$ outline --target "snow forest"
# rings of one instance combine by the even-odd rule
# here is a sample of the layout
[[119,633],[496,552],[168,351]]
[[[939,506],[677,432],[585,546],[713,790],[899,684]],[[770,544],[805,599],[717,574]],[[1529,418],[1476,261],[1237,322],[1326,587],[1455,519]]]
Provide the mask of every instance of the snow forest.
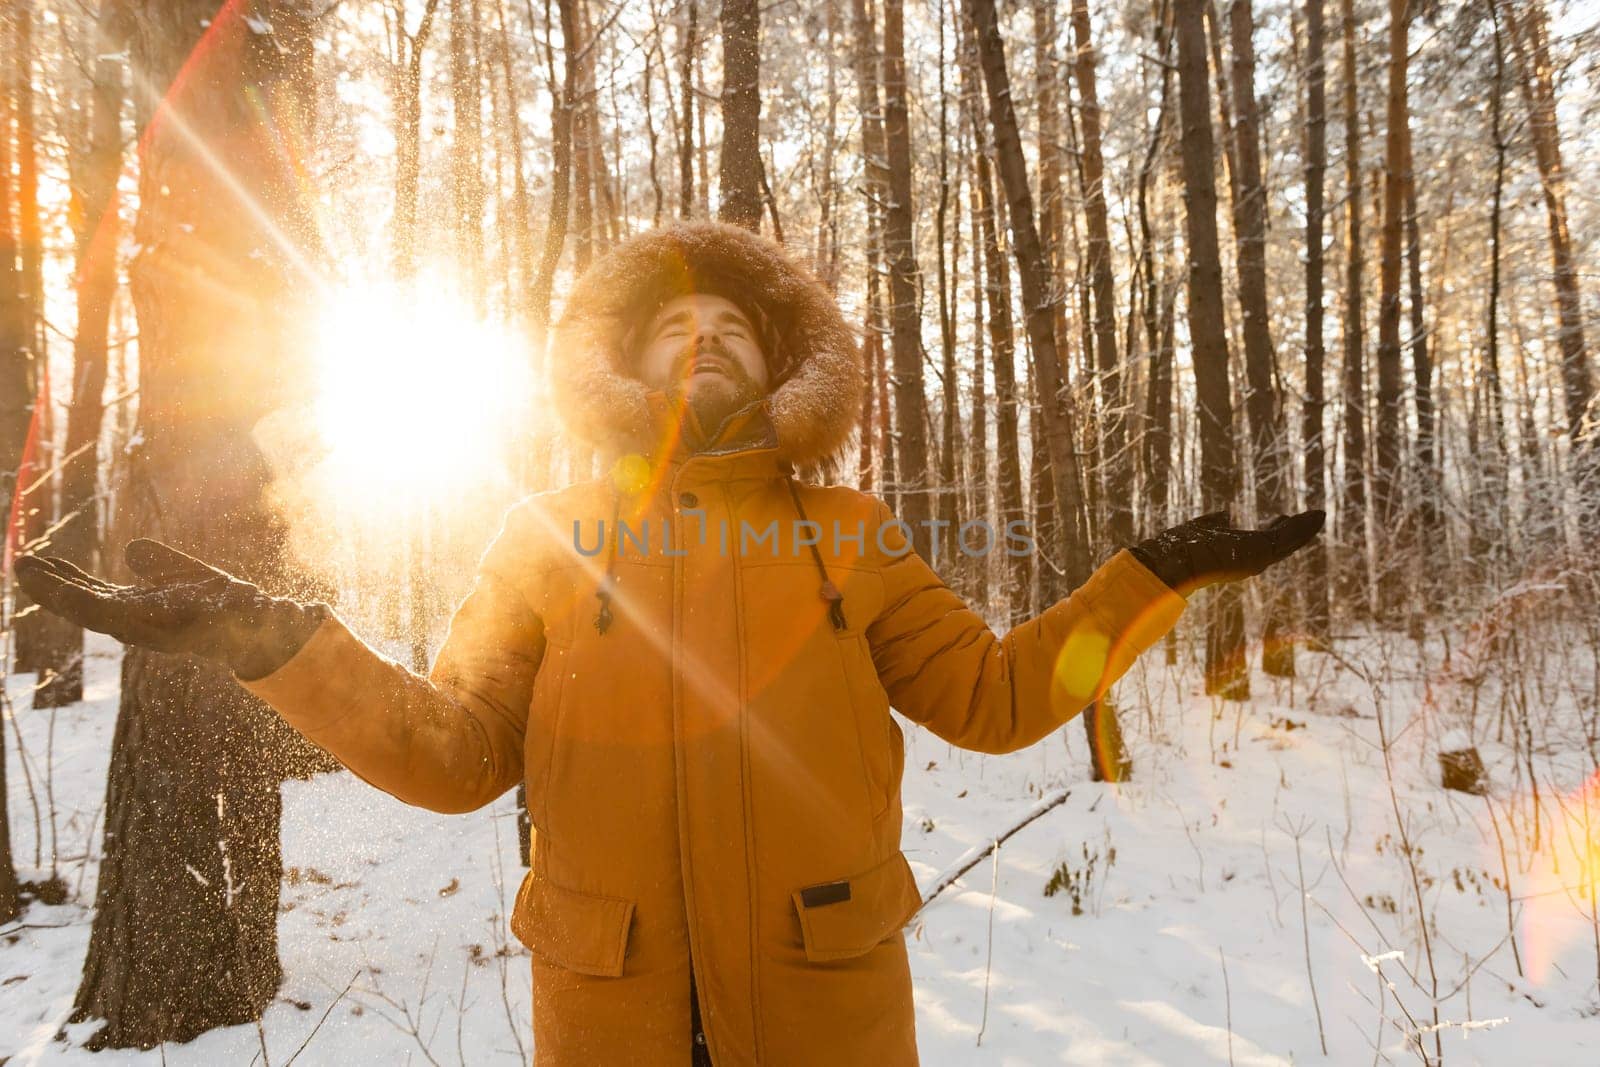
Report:
[[[1600,1062],[1600,9],[1592,0],[0,0],[0,1063],[608,1063],[563,1007],[575,988],[614,1010],[617,1027],[661,999],[683,1046],[674,1064],[861,1062],[842,1035],[868,959],[908,966],[916,1052],[872,1062],[930,1064],[1594,1064]],[[899,571],[844,561],[828,544],[739,574],[668,559],[593,570],[570,620],[535,610],[529,685],[512,685],[524,650],[454,648],[486,607],[522,504],[590,484],[649,495],[668,467],[648,451],[619,459],[571,430],[574,398],[551,387],[578,287],[645,234],[708,219],[759,234],[841,317],[860,378],[812,413],[844,428],[843,445],[751,494],[818,520],[837,501],[881,501],[938,582],[902,600],[936,605],[916,626],[892,618]],[[516,763],[488,795],[454,808],[406,802],[405,790],[285,712],[277,697],[308,660],[336,665],[329,623],[274,630],[304,604],[325,605],[377,653],[441,734],[496,738],[455,702],[473,669],[516,695]],[[628,833],[619,793],[564,822],[541,769],[565,769],[561,789],[583,789],[581,747],[616,721],[667,731],[666,786],[635,814],[681,827],[673,923],[692,921],[671,997],[607,993],[646,966],[665,922],[603,867],[542,889],[582,851]],[[750,828],[781,802],[765,785],[774,731],[846,738],[825,773],[791,769],[816,799],[843,780],[913,908],[861,872],[889,870],[852,860],[785,885],[773,913],[759,911],[791,860],[751,861],[751,902],[712,913],[704,862],[713,839],[766,855]],[[214,646],[86,628],[18,580],[49,570],[53,589],[105,604],[148,581],[138,538],[166,543],[228,574]],[[1288,557],[1188,592],[1135,550],[1209,514],[1246,544],[1285,513],[1326,512],[1322,532]],[[1019,724],[1049,713],[1023,682],[1085,696],[1030,744],[958,744],[926,707],[986,708]],[[628,898],[612,964],[556,893]],[[695,748],[697,685],[727,697],[732,749]],[[378,656],[306,681],[366,709]],[[762,1013],[817,1006],[791,1028],[828,1056],[783,1053]],[[1135,574],[1162,608],[1131,612],[1124,657],[1111,608]],[[796,824],[792,849],[845,849],[855,824]],[[968,552],[963,530],[1028,531],[1029,552]],[[692,783],[730,774],[730,805],[692,814]],[[706,947],[746,922],[750,978]],[[802,327],[751,312],[759,360]],[[1060,639],[1066,610],[1104,621],[1109,638]],[[348,715],[350,745],[382,743],[390,721]],[[718,508],[728,476],[662,506]],[[663,574],[661,620],[642,622],[635,595]],[[672,665],[662,699],[611,707]],[[751,994],[755,1052],[741,1051],[734,1017]],[[749,648],[747,635],[788,623],[792,645]],[[708,447],[682,464],[755,463]],[[773,977],[785,952],[796,964],[792,998]],[[759,664],[774,663],[776,695],[759,690]]]

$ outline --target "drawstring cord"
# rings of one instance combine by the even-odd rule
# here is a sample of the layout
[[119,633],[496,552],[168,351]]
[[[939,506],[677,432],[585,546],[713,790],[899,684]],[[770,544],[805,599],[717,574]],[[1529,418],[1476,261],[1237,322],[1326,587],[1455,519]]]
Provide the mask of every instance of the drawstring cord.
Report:
[[611,603],[616,576],[615,570],[621,498],[620,494],[613,487],[613,505],[611,526],[607,549],[607,561],[600,585],[595,594],[600,603],[594,622],[597,631],[603,636],[611,624],[613,617]]
[[[829,603],[829,615],[835,630],[845,630],[848,625],[843,609],[843,596],[835,584],[831,581],[820,552],[814,540],[808,546],[821,580],[819,591],[820,596]],[[785,473],[784,480],[796,510],[802,521],[809,524],[810,521],[805,511],[792,475],[792,468],[785,465]]]
[[[621,496],[613,487],[613,507],[610,535],[607,541],[607,562],[600,584],[595,594],[600,603],[594,621],[597,630],[603,637],[613,620],[611,604],[616,580],[616,562]],[[848,622],[843,609],[844,598],[837,586],[832,582],[816,542],[811,542],[808,547],[821,581],[818,594],[828,603],[830,620],[835,630],[847,630]],[[786,462],[783,466],[784,481],[796,511],[803,522],[810,524],[793,477],[792,467]]]

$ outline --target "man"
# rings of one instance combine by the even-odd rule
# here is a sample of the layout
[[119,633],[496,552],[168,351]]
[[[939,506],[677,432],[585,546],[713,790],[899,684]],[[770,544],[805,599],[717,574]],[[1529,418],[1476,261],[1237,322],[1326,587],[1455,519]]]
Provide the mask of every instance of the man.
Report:
[[535,844],[510,924],[532,951],[535,1045],[539,1064],[915,1064],[912,984],[901,929],[920,901],[901,849],[902,731],[889,709],[961,747],[1000,754],[1032,744],[1077,714],[1176,622],[1193,587],[1259,572],[1315,536],[1321,512],[1280,519],[1262,531],[1232,530],[1221,515],[1207,516],[1116,554],[1070,597],[999,638],[909,549],[909,532],[878,499],[845,486],[800,484],[792,469],[833,460],[856,425],[864,381],[859,352],[829,293],[770,241],[732,226],[694,222],[648,233],[617,248],[579,279],[554,340],[554,399],[568,428],[617,457],[607,477],[530,497],[511,508],[426,680],[370,650],[327,607],[277,599],[155,541],[133,541],[125,555],[145,585],[114,587],[54,559],[18,561],[21,584],[42,604],[131,644],[209,656],[362,778],[407,802],[450,813],[480,808],[524,780]]

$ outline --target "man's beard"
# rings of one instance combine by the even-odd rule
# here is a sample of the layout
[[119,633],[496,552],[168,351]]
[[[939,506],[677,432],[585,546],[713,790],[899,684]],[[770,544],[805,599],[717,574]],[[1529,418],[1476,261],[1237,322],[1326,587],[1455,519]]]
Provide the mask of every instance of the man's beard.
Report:
[[[694,411],[697,420],[712,438],[730,415],[761,399],[762,390],[739,362],[718,348],[713,348],[704,353],[691,346],[684,351],[675,362],[672,375],[673,391],[681,397],[687,394],[687,403]],[[706,380],[691,385],[692,379],[685,374],[690,364],[702,354],[713,357],[718,365],[729,376],[720,381]]]

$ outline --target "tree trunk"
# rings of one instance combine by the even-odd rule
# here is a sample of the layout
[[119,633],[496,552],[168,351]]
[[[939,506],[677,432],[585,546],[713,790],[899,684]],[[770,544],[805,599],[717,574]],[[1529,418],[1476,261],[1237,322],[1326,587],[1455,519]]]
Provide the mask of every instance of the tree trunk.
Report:
[[898,512],[900,504],[897,494],[897,451],[889,431],[888,391],[884,371],[883,339],[888,331],[884,322],[881,291],[880,246],[884,229],[884,211],[888,198],[888,170],[882,107],[879,89],[877,40],[872,13],[865,0],[852,0],[853,62],[855,66],[861,124],[861,148],[864,161],[863,187],[866,203],[867,229],[867,347],[875,395],[866,402],[872,425],[863,429],[875,437],[880,488],[890,506]]
[[[1001,181],[1007,203],[1013,246],[1026,311],[1025,324],[1035,360],[1040,385],[1042,413],[1051,466],[1051,479],[1063,528],[1074,529],[1074,517],[1080,512],[1076,459],[1070,426],[1062,404],[1063,383],[1053,327],[1055,295],[1046,288],[1048,274],[1037,229],[1025,161],[1012,102],[1004,52],[993,0],[969,0],[969,17],[973,20],[980,66],[985,80]],[[1068,581],[1075,587],[1088,578],[1087,574],[1068,574]],[[1082,558],[1082,553],[1069,553],[1069,558]]]
[[486,194],[482,171],[482,68],[478,51],[478,0],[450,0],[450,37],[449,42],[453,135],[451,146],[451,191],[454,214],[453,225],[457,265],[466,278],[466,297],[481,314],[486,300],[484,264],[483,222]]
[[[508,145],[512,174],[512,212],[507,224],[510,230],[510,258],[516,269],[506,271],[513,279],[513,293],[507,301],[515,316],[526,326],[530,326],[534,318],[531,300],[537,272],[533,253],[532,202],[526,179],[518,81],[512,66],[509,27],[505,9],[505,0],[496,0],[497,57],[504,85],[506,110],[502,124]],[[533,346],[530,362],[536,381],[542,372],[542,343]],[[532,487],[525,478],[520,484]]]
[[[144,2],[133,8],[132,60],[137,81],[156,90],[140,102],[160,109],[141,115],[140,210],[130,277],[139,323],[141,362],[140,444],[131,457],[120,532],[158,537],[277,592],[290,588],[285,529],[261,499],[268,468],[249,435],[261,415],[287,402],[307,368],[291,361],[297,305],[306,281],[295,272],[301,255],[280,242],[310,241],[300,226],[298,177],[285,164],[277,137],[299,144],[314,92],[308,76],[311,42],[307,18],[295,4],[259,3],[225,8],[192,0],[180,4]],[[129,649],[123,661],[120,705],[108,776],[104,847],[91,940],[72,1018],[105,1018],[88,1047],[149,1047],[259,1018],[281,981],[275,933],[281,872],[278,783],[296,735],[266,706],[235,686],[225,669],[194,658]],[[227,158],[236,184],[220,182],[209,160]],[[212,285],[218,263],[229,266],[233,285]],[[270,35],[250,29],[258,20],[274,27]],[[182,67],[185,79],[162,95]]]
[[[1056,510],[1061,531],[1073,530],[1081,509],[1077,463],[1069,420],[1063,408],[1064,385],[1054,330],[1058,295],[1049,290],[1049,273],[1038,234],[1027,171],[1011,97],[1008,73],[993,0],[969,0],[968,11],[976,34],[978,57],[988,91],[990,117],[1009,217],[1035,371],[1035,379]],[[1114,715],[1095,706],[1085,709],[1085,727],[1095,749],[1094,771],[1097,777],[1116,781],[1127,776],[1128,764]],[[1087,556],[1081,545],[1068,545],[1067,585],[1076,588],[1088,579],[1088,573],[1082,573]]]
[[[984,280],[996,409],[997,503],[1001,529],[1025,519],[1020,458],[1018,401],[1015,365],[1015,341],[1009,266],[1000,246],[988,133],[978,109],[980,87],[975,38],[969,21],[963,19],[962,42],[963,83],[968,99],[968,120],[974,132],[974,178],[985,268]],[[1023,620],[1027,591],[1032,583],[1033,556],[1002,554],[1001,592],[1011,626]]]
[[755,230],[760,229],[762,163],[759,152],[760,83],[759,62],[759,39],[760,21],[757,0],[723,0],[721,15],[723,46],[723,84],[721,101],[724,127],[720,158],[719,219]]
[[[1480,458],[1471,487],[1469,553],[1479,573],[1484,573],[1492,556],[1505,550],[1503,539],[1495,536],[1495,519],[1507,496],[1507,455],[1503,419],[1503,400],[1499,361],[1499,311],[1501,287],[1503,203],[1508,137],[1503,124],[1505,69],[1504,43],[1499,24],[1498,0],[1488,0],[1493,27],[1494,72],[1491,90],[1491,134],[1495,151],[1495,170],[1489,222],[1490,274],[1486,316],[1482,380],[1473,383],[1474,411],[1469,427],[1472,433],[1472,453]],[[1487,457],[1480,446],[1485,431],[1490,439]]]
[[[90,142],[77,195],[83,211],[83,237],[78,256],[72,399],[68,415],[66,448],[60,464],[61,496],[56,528],[49,541],[49,552],[93,571],[98,557],[97,452],[103,417],[102,398],[106,382],[109,317],[117,285],[120,232],[116,188],[122,165],[121,109],[123,89],[121,60],[112,54],[120,49],[121,39],[113,26],[97,31],[93,80]],[[34,698],[34,707],[61,707],[83,699],[83,631],[63,619],[54,618],[40,683]]]
[[[1034,37],[1034,107],[1037,132],[1037,180],[1040,241],[1048,275],[1047,290],[1056,295],[1053,329],[1058,350],[1066,349],[1069,329],[1064,294],[1068,281],[1065,200],[1062,185],[1064,167],[1062,97],[1067,94],[1066,107],[1070,109],[1070,91],[1062,84],[1057,48],[1057,6],[1047,0],[1034,0],[1030,3]],[[1037,535],[1046,544],[1059,543],[1052,518],[1053,506],[1047,491],[1041,500],[1036,493]],[[1040,485],[1049,475],[1047,459],[1031,476]],[[1090,467],[1097,479],[1102,476],[1098,463],[1091,460]]]
[[[13,165],[12,136],[14,83],[6,82],[4,68],[0,66],[0,396],[7,400],[0,404],[0,518],[4,519],[0,537],[8,551],[13,547],[21,517],[11,512],[19,486],[16,478],[32,418],[32,399],[37,393],[34,353],[16,231],[17,201],[12,177]],[[14,21],[9,15],[0,19],[0,45],[8,44]]]
[[[1202,497],[1206,511],[1227,510],[1234,502],[1237,489],[1237,469],[1233,443],[1233,414],[1228,372],[1228,344],[1222,310],[1223,286],[1216,218],[1215,157],[1211,123],[1203,0],[1176,0],[1174,30],[1177,43],[1181,129],[1181,153],[1186,199],[1186,245],[1189,258],[1188,311],[1200,428]],[[1229,699],[1246,699],[1249,694],[1249,675],[1245,656],[1242,598],[1236,584],[1213,589],[1208,623],[1205,692]]]
[[938,75],[939,117],[939,198],[936,213],[936,246],[937,250],[942,388],[939,475],[940,497],[936,514],[949,546],[944,555],[951,562],[947,570],[965,589],[970,587],[969,559],[960,552],[957,539],[960,520],[959,494],[963,480],[957,443],[960,432],[960,379],[957,363],[952,291],[957,284],[960,264],[960,204],[956,205],[956,224],[950,227],[951,183],[949,168],[949,129],[945,55],[946,26],[945,21],[946,6],[941,2],[938,17],[939,55]]
[[1389,54],[1382,228],[1380,244],[1380,295],[1377,364],[1376,452],[1373,473],[1373,502],[1377,519],[1378,604],[1385,615],[1398,606],[1400,590],[1396,587],[1394,526],[1400,517],[1402,459],[1400,438],[1401,372],[1401,284],[1406,171],[1408,162],[1409,112],[1407,87],[1408,49],[1408,0],[1389,0]]
[[1121,546],[1133,542],[1131,453],[1125,448],[1126,422],[1121,371],[1118,358],[1114,285],[1101,138],[1101,115],[1096,82],[1096,65],[1087,0],[1072,0],[1071,17],[1075,45],[1073,72],[1078,88],[1081,125],[1083,198],[1087,233],[1088,272],[1094,303],[1094,349],[1099,382],[1099,422],[1104,471],[1102,478],[1107,519],[1104,534],[1111,544]]
[[[15,201],[18,262],[17,286],[19,333],[36,375],[45,375],[44,360],[47,351],[43,329],[42,247],[39,196],[34,79],[34,4],[30,1],[10,5],[15,47],[12,94],[15,128]],[[33,476],[25,479],[18,513],[13,519],[20,529],[19,545],[37,545],[44,536],[52,516],[53,477],[46,475],[53,463],[53,413],[48,401],[40,413],[41,424],[36,446]],[[52,627],[46,612],[22,610],[31,602],[19,590],[13,624],[15,668],[18,672],[47,670],[47,647]],[[20,395],[22,404],[30,405],[37,392],[37,379]]]
[[[970,420],[967,430],[965,521],[982,521],[994,528],[997,513],[990,499],[988,390],[985,371],[988,358],[984,343],[987,319],[985,245],[982,217],[984,205],[977,183],[976,164],[977,150],[968,151],[963,136],[958,144],[961,156],[974,161],[968,172],[968,220],[972,315],[972,358],[969,385]],[[1009,558],[1002,556],[998,562],[990,552],[974,563],[975,582],[982,593],[983,604],[989,607],[994,564]],[[962,71],[962,107],[965,115],[972,115],[971,83],[964,65]]]
[[884,0],[884,131],[888,170],[888,203],[885,215],[885,247],[889,268],[890,323],[893,364],[897,473],[899,477],[899,518],[911,527],[913,548],[933,567],[940,566],[931,548],[931,508],[926,427],[927,410],[922,371],[923,358],[918,299],[918,271],[913,236],[910,132],[906,89],[902,0]]
[[[1303,409],[1302,439],[1305,458],[1306,508],[1326,509],[1325,366],[1324,317],[1324,186],[1327,163],[1326,140],[1326,85],[1324,0],[1306,0],[1307,22],[1307,152],[1305,182],[1307,206],[1305,315],[1306,351],[1305,361],[1306,393]],[[1307,547],[1304,566],[1306,626],[1313,639],[1326,643],[1330,637],[1330,610],[1327,579],[1328,557],[1324,538],[1317,538]]]
[[39,197],[37,119],[34,84],[35,72],[35,3],[30,0],[20,0],[13,4],[16,55],[14,100],[17,215],[22,293],[26,311],[30,348],[41,357],[46,351],[43,317],[43,247]]
[[[1433,392],[1433,367],[1426,324],[1420,228],[1417,201],[1417,185],[1412,141],[1408,136],[1407,152],[1406,223],[1406,252],[1408,269],[1410,341],[1413,372],[1416,425],[1416,490],[1417,518],[1424,545],[1439,545],[1443,540],[1442,479],[1436,460],[1436,434]],[[1425,608],[1431,606],[1436,592],[1435,571],[1424,566]]]
[[[404,25],[404,5],[397,12],[396,102],[397,142],[395,233],[396,278],[403,285],[413,285],[417,271],[418,237],[417,217],[420,179],[422,73],[425,50],[435,24],[439,0],[427,0],[416,31],[408,33]],[[425,635],[417,622],[426,593],[426,573],[416,555],[417,533],[412,527],[416,519],[407,515],[401,537],[406,548],[403,554],[389,562],[386,587],[381,596],[386,637],[407,637],[411,646],[413,665],[426,658]],[[452,235],[459,237],[460,200],[452,205]],[[413,619],[409,628],[403,615],[409,604]],[[452,45],[460,34],[452,28]],[[452,0],[452,12],[461,0]]]
[[571,196],[573,211],[571,224],[574,243],[574,271],[581,275],[594,256],[594,155],[592,142],[596,135],[595,116],[594,42],[587,36],[587,0],[574,0],[573,39],[567,51],[568,61],[574,63],[577,73],[576,91],[572,99],[572,145],[573,167]]
[[832,293],[837,293],[839,278],[839,252],[838,185],[835,160],[838,148],[837,124],[839,96],[838,80],[839,54],[839,0],[825,0],[825,35],[824,48],[827,59],[827,91],[826,120],[820,169],[823,186],[817,193],[819,214],[813,263],[815,272]]
[[[1088,240],[1086,267],[1094,302],[1093,320],[1096,412],[1098,476],[1092,483],[1104,504],[1105,524],[1098,533],[1115,548],[1133,543],[1131,453],[1125,448],[1126,416],[1115,326],[1116,311],[1101,140],[1101,115],[1096,82],[1096,65],[1087,0],[1072,0],[1071,19],[1075,46],[1071,71],[1078,88],[1082,151],[1078,162]],[[1086,710],[1083,719],[1091,754],[1093,780],[1125,780],[1132,771],[1109,695]],[[1046,37],[1039,64],[1054,78],[1054,8],[1035,2],[1035,13],[1043,12]],[[1048,83],[1052,93],[1040,97],[1041,129],[1054,130],[1054,85]],[[1058,153],[1041,144],[1041,184],[1047,163],[1058,167]],[[1087,546],[1079,543],[1077,555],[1084,555]],[[1058,328],[1063,320],[1058,311]]]
[[1174,350],[1164,342],[1163,313],[1171,307],[1155,260],[1156,239],[1150,216],[1149,193],[1166,141],[1167,120],[1170,107],[1172,68],[1168,60],[1171,51],[1170,4],[1164,0],[1157,14],[1156,38],[1161,59],[1161,88],[1158,108],[1138,177],[1136,195],[1140,232],[1139,266],[1144,290],[1142,311],[1146,348],[1150,363],[1145,399],[1144,456],[1146,521],[1153,532],[1170,525],[1168,506],[1172,440],[1171,427]]
[[857,487],[864,492],[873,491],[875,465],[874,456],[877,449],[876,411],[877,393],[876,370],[878,363],[877,350],[880,344],[880,334],[874,329],[872,303],[868,300],[863,327],[863,360],[865,375],[865,386],[858,424],[859,448],[858,452]]
[[[1062,154],[1074,163],[1079,197],[1058,197],[1059,211],[1051,224],[1057,227],[1056,246],[1060,248],[1056,312],[1054,316],[1058,361],[1064,386],[1063,406],[1072,412],[1081,399],[1090,406],[1088,419],[1069,418],[1076,457],[1081,457],[1072,478],[1081,503],[1069,533],[1057,533],[1052,517],[1056,506],[1047,495],[1036,532],[1043,543],[1062,546],[1058,553],[1041,553],[1041,564],[1035,571],[1041,602],[1046,605],[1067,594],[1062,578],[1063,571],[1086,575],[1092,570],[1089,543],[1105,525],[1101,514],[1104,495],[1101,474],[1105,468],[1103,435],[1099,431],[1100,416],[1095,403],[1095,385],[1101,379],[1095,363],[1094,320],[1085,236],[1080,232],[1082,192],[1085,187],[1076,109],[1068,107],[1058,128],[1066,141]],[[1077,331],[1080,387],[1071,387],[1073,331],[1069,328],[1066,308],[1068,292],[1075,292],[1078,300]],[[1066,249],[1069,234],[1074,255],[1070,276],[1074,282],[1069,288]],[[1053,556],[1074,555],[1053,566]]]
[[1357,82],[1356,28],[1353,0],[1342,0],[1343,90],[1345,117],[1346,265],[1342,377],[1344,445],[1339,538],[1346,558],[1339,570],[1342,598],[1350,609],[1364,615],[1368,609],[1366,506],[1366,433],[1363,316],[1363,270],[1361,161]]
[[[1253,41],[1254,21],[1250,0],[1233,0],[1228,12],[1233,65],[1231,83],[1236,124],[1234,131],[1235,172],[1233,214],[1247,386],[1245,403],[1254,460],[1253,503],[1257,519],[1264,522],[1285,510],[1288,493],[1288,462],[1285,419],[1276,384],[1275,352],[1271,335],[1267,287],[1265,246],[1267,225],[1266,194],[1262,176],[1260,120],[1254,88],[1255,56]],[[1292,583],[1282,572],[1263,576],[1266,599],[1262,649],[1262,668],[1270,676],[1293,677],[1295,672],[1293,645],[1285,639],[1292,609]]]
[[577,94],[575,0],[557,0],[564,45],[564,71],[561,86],[557,88],[554,69],[554,56],[547,29],[545,48],[546,71],[552,97],[552,154],[549,210],[539,262],[533,282],[530,306],[536,327],[535,348],[543,352],[550,316],[554,276],[566,242],[571,211],[573,102]]
[[[11,84],[7,84],[0,68],[0,397],[12,398],[0,405],[0,553],[6,566],[13,547],[14,523],[19,517],[12,514],[19,465],[23,455],[32,415],[30,398],[36,394],[31,346],[28,341],[14,226],[16,204],[13,198],[11,136],[12,121]],[[21,911],[9,832],[9,791],[6,781],[6,731],[0,728],[0,922],[11,922]],[[6,606],[0,600],[0,643],[22,603],[14,603],[12,616],[6,617]],[[0,51],[9,44],[10,18],[0,18]],[[0,701],[6,700],[5,685],[10,665],[0,661]]]
[[694,84],[695,58],[698,46],[698,11],[697,0],[687,0],[683,36],[680,43],[682,65],[681,70],[681,123],[682,135],[679,147],[680,184],[680,218],[688,219],[694,214],[695,192],[694,162],[695,158],[695,103]]
[[420,165],[420,140],[422,61],[427,42],[433,27],[439,0],[427,0],[417,30],[408,33],[403,24],[396,26],[398,49],[395,62],[396,173],[394,251],[396,278],[404,282],[414,276],[416,269],[417,243],[417,214]]
[[659,25],[652,30],[650,43],[645,53],[643,69],[643,97],[642,104],[649,155],[648,170],[652,193],[652,228],[661,226],[665,203],[665,192],[660,173],[660,149],[658,133],[655,122],[655,112],[652,89],[653,75],[660,49],[661,35]]
[[1584,431],[1584,419],[1594,400],[1594,383],[1586,347],[1578,268],[1569,231],[1566,203],[1566,177],[1562,159],[1546,14],[1539,0],[1530,0],[1527,10],[1519,16],[1514,5],[1507,5],[1504,14],[1525,100],[1546,209],[1559,331],[1558,335],[1565,412],[1580,505],[1580,528],[1586,541],[1600,531],[1600,445],[1594,430]]

